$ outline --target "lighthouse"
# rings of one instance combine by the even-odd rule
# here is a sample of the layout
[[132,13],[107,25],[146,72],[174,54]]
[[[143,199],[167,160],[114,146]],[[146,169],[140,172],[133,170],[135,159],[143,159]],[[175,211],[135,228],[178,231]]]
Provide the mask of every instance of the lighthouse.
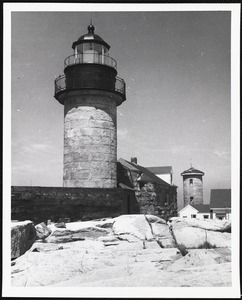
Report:
[[184,207],[188,205],[189,204],[203,204],[203,180],[204,172],[201,171],[192,167],[187,170],[186,170],[180,174],[183,178],[183,189],[184,203]]
[[59,76],[55,81],[55,97],[64,107],[64,149],[63,172],[63,187],[69,187],[117,188],[117,106],[121,105],[126,99],[125,90],[125,81],[117,76],[117,63],[109,54],[110,47],[99,35],[95,34],[95,28],[91,23],[88,27],[88,32],[82,36],[72,44],[73,54],[67,57],[64,61],[64,75]]

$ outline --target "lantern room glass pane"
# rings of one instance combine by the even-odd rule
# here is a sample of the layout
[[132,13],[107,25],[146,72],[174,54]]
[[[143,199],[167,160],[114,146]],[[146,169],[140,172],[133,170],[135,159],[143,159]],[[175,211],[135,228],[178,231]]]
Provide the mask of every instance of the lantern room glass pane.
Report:
[[86,43],[88,44],[84,44],[83,50],[84,48],[83,55],[83,63],[98,63],[98,55],[97,51],[94,50],[94,43]]
[[91,50],[93,50],[93,43],[84,43],[83,46],[83,52]]
[[75,63],[92,63],[105,64],[110,65],[110,61],[108,49],[103,45],[96,43],[89,41],[91,42],[86,43],[82,43],[76,46],[74,50],[74,57]]
[[98,44],[94,44],[94,49],[98,54],[102,54],[102,45]]
[[83,44],[80,44],[76,46],[77,51],[78,55],[79,53],[83,53]]

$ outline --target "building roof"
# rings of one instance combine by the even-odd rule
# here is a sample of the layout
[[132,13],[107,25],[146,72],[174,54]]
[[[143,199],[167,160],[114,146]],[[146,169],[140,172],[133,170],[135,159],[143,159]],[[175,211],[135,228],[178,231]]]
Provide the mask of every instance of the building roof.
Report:
[[129,188],[133,189],[134,187],[134,185],[132,181],[132,178],[130,178],[127,172],[127,168],[120,162],[118,160],[117,165],[117,178],[118,186],[121,188],[125,189]]
[[184,207],[178,212],[179,214],[183,211],[188,209],[189,208],[190,208],[194,209],[194,213],[195,211],[198,212],[198,210],[193,206],[189,204],[188,204]]
[[182,172],[181,174],[182,176],[187,175],[202,175],[203,177],[204,173],[204,172],[201,171],[192,167],[190,168],[189,169]]
[[136,164],[134,164],[125,160],[121,158],[117,161],[120,163],[125,167],[127,168],[131,171],[133,171],[137,173],[140,173],[140,171],[136,166]]
[[231,189],[213,189],[211,190],[210,201],[210,205],[211,209],[216,208],[231,208]]
[[134,189],[122,183],[119,183],[119,187],[123,189],[134,190]]
[[170,186],[170,184],[169,184],[154,174],[144,167],[137,165],[136,165],[137,167],[142,173],[138,181],[143,182],[148,182],[155,183],[163,185]]
[[172,168],[171,166],[160,166],[156,167],[147,167],[148,170],[155,174],[161,175],[162,174],[171,174],[173,173]]
[[208,204],[197,204],[195,205],[191,204],[191,206],[198,210],[199,213],[210,213],[210,205]]
[[198,213],[210,213],[210,205],[208,204],[199,204],[195,205],[191,204],[189,204],[187,205],[179,211],[179,213],[184,210],[185,210],[189,207],[190,207],[194,208],[197,212]]
[[147,183],[148,182],[155,183],[167,186],[172,186],[169,184],[161,179],[153,173],[148,170],[148,169],[137,164],[132,163],[125,160],[121,158],[117,161],[122,164],[125,168],[137,173],[141,175],[140,176],[138,180],[139,182],[143,182]]

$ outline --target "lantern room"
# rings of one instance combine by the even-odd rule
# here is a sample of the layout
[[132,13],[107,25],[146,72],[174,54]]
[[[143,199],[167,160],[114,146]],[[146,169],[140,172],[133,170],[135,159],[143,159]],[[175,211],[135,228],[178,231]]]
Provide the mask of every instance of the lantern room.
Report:
[[[109,53],[110,46],[98,35],[94,33],[95,27],[91,24],[90,24],[87,29],[88,29],[88,33],[80,37],[77,41],[73,43],[72,47],[74,51],[75,59],[79,60],[83,63],[92,63],[107,64],[109,65],[108,61]],[[116,68],[116,64],[111,65]]]
[[83,61],[89,63],[87,62],[95,63],[95,59],[97,61],[100,56],[109,55],[108,51],[109,51],[110,47],[99,35],[95,34],[94,33],[95,27],[91,24],[87,27],[88,33],[86,34],[81,36],[77,41],[73,43],[72,48],[74,49],[74,53],[76,56],[81,55],[83,55]]
[[55,97],[60,103],[64,104],[62,98],[60,95],[67,91],[88,89],[103,90],[117,93],[123,98],[116,104],[119,105],[126,99],[125,94],[125,81],[117,76],[117,64],[116,60],[109,56],[109,52],[110,46],[98,35],[94,33],[95,28],[91,23],[87,28],[88,32],[80,37],[79,39],[72,44],[73,54],[67,57],[64,61],[64,75],[59,76],[55,81]]

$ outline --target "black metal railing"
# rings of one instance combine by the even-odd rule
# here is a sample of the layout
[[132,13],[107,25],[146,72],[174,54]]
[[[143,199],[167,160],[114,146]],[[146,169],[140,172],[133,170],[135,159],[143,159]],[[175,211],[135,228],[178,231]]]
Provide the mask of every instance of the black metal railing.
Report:
[[106,55],[102,55],[97,53],[93,53],[89,52],[91,53],[81,53],[72,55],[67,57],[64,61],[64,68],[71,65],[87,63],[100,64],[109,66],[114,68],[117,69],[117,62],[111,57]]
[[65,91],[83,89],[99,89],[103,90],[114,91],[120,93],[124,99],[126,99],[126,95],[125,82],[122,78],[117,77],[101,76],[96,76],[92,74],[83,74],[80,76],[70,76],[66,77],[66,75],[60,75],[55,81],[55,97],[57,97],[60,92]]
[[55,95],[63,90],[66,90],[66,76],[64,75],[60,75],[59,77],[55,79]]

